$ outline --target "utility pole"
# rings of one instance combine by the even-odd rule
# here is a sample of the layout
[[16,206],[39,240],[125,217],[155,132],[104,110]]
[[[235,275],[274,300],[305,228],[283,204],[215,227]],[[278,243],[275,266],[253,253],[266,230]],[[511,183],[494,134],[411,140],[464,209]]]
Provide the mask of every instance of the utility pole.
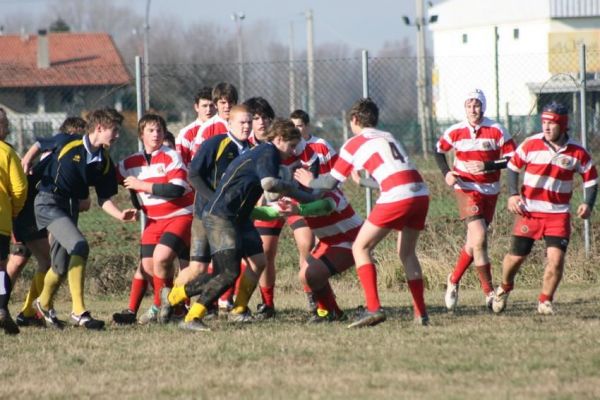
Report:
[[245,14],[242,12],[235,12],[231,15],[231,19],[236,23],[237,37],[237,46],[239,69],[239,99],[245,99],[244,92],[245,83],[244,80],[244,68],[243,45],[242,28],[241,23],[245,18]]
[[430,130],[429,126],[427,97],[426,84],[426,75],[427,71],[426,60],[426,54],[424,6],[424,0],[416,0],[416,14],[417,40],[417,74],[418,108],[418,116],[420,125],[422,149],[424,158],[428,159],[428,151],[427,144]]
[[289,101],[290,113],[296,109],[295,102],[296,94],[295,81],[294,58],[294,31],[293,22],[291,20],[289,30]]
[[144,90],[145,110],[148,110],[150,107],[150,98],[149,59],[149,33],[150,27],[149,23],[150,11],[151,0],[146,0],[146,7],[145,20],[143,40],[144,40],[144,54],[143,58],[144,70]]
[[310,8],[306,13],[307,33],[307,58],[308,102],[308,109],[307,111],[310,116],[313,117],[315,112],[315,93],[314,70],[315,72],[314,63],[314,46],[313,23],[313,12]]

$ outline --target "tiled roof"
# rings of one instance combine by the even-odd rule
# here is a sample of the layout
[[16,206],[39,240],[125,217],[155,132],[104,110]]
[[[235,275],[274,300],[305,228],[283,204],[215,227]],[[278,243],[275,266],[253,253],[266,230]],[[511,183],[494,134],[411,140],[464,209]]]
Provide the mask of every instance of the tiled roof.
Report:
[[37,67],[38,35],[23,36],[13,35],[0,36],[0,88],[44,87],[67,86],[90,86],[121,85],[129,83],[131,79],[120,55],[111,37],[105,33],[47,33],[50,64],[49,68],[41,69]]

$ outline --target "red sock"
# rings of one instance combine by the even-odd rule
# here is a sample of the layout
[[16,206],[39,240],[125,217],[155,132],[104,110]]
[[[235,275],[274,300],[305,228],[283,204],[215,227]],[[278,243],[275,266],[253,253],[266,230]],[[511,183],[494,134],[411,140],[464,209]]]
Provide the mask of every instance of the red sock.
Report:
[[514,287],[514,283],[502,283],[501,286],[504,292],[508,293],[508,292],[512,291]]
[[410,280],[407,282],[413,299],[413,303],[414,313],[416,317],[419,317],[427,315],[426,305],[424,299],[424,286],[423,279],[416,279],[414,280]]
[[263,301],[263,304],[270,307],[274,307],[274,286],[270,287],[260,287],[261,296]]
[[129,304],[128,308],[135,313],[138,311],[144,295],[146,291],[148,282],[144,279],[133,278],[131,286]]
[[493,291],[492,281],[491,268],[490,262],[486,264],[481,266],[475,266],[480,281],[480,285],[485,295]]
[[316,301],[318,309],[324,309],[330,312],[334,312],[340,314],[341,310],[338,305],[335,299],[335,295],[328,281],[326,286],[321,289],[316,291],[312,291],[314,297]]
[[546,301],[548,301],[552,302],[553,300],[553,295],[547,295],[541,292],[538,299],[540,303],[542,303]]
[[451,276],[450,281],[454,284],[459,283],[466,270],[467,270],[473,260],[473,256],[468,254],[463,246],[460,252],[458,259]]
[[235,289],[235,287],[233,286],[231,286],[221,295],[220,300],[224,301],[233,302],[233,297]]
[[360,266],[357,270],[357,273],[364,291],[364,294],[368,311],[372,312],[376,311],[381,307],[378,295],[377,282],[377,273],[375,265],[371,263]]
[[154,295],[154,300],[153,304],[158,307],[160,307],[161,303],[160,297],[160,293],[163,287],[167,286],[166,285],[165,279],[159,278],[156,276],[153,277]]

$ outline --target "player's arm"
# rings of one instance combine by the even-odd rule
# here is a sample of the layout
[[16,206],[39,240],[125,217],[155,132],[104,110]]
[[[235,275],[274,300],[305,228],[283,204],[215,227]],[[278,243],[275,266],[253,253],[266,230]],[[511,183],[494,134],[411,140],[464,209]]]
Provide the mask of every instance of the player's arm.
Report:
[[[318,194],[309,193],[295,186],[293,182],[286,181],[277,177],[269,176],[261,179],[261,188],[267,192],[278,193],[293,198],[302,203],[313,201],[317,198]],[[311,174],[310,172],[306,171],[307,173]]]
[[196,154],[193,158],[190,164],[190,168],[188,172],[188,180],[198,195],[205,199],[209,199],[214,192],[209,186],[203,177],[208,175],[207,164],[207,157],[208,151],[206,146],[203,146]]
[[522,206],[523,204],[519,189],[519,172],[513,170],[509,168],[507,171],[507,180],[508,190],[509,196],[507,202],[507,208],[511,213],[519,215],[523,215],[523,211]]
[[329,173],[320,175],[319,177],[315,178],[311,172],[301,169],[297,169],[294,173],[294,178],[300,183],[306,187],[313,189],[325,190],[325,191],[334,189],[340,182]]
[[99,203],[101,207],[106,213],[119,220],[124,221],[132,221],[136,220],[138,211],[134,208],[131,208],[122,210],[118,208],[111,198],[107,199],[102,198],[98,198]]

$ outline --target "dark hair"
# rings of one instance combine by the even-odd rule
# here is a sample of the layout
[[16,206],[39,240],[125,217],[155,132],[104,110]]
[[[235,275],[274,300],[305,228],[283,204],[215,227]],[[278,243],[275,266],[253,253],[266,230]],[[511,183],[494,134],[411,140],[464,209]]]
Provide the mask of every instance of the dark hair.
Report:
[[567,107],[561,103],[560,103],[556,101],[552,101],[551,103],[546,104],[543,108],[542,112],[549,112],[554,113],[560,115],[568,115],[569,112]]
[[290,115],[290,119],[300,119],[306,125],[310,124],[310,119],[308,113],[303,110],[299,109],[295,109]]
[[379,111],[378,107],[374,101],[368,97],[366,98],[362,98],[355,102],[349,112],[349,116],[350,120],[355,117],[358,125],[363,128],[370,127],[374,127],[378,124]]
[[159,125],[162,129],[163,133],[166,134],[167,130],[166,126],[166,122],[163,117],[157,114],[146,114],[138,121],[138,135],[141,136],[146,125],[151,123],[155,123]]
[[213,101],[212,97],[212,93],[213,89],[210,87],[204,87],[199,90],[198,91],[194,97],[194,104],[197,104],[200,100],[204,99],[205,100]]
[[166,132],[165,130],[164,140],[162,141],[168,141],[171,148],[175,149],[176,146],[175,137],[173,133],[167,130]]
[[231,84],[225,82],[221,82],[214,87],[212,91],[212,99],[215,104],[222,98],[226,98],[229,102],[233,104],[237,104],[238,100],[238,93],[236,88]]
[[276,118],[275,117],[275,113],[273,109],[267,100],[262,97],[253,97],[246,100],[243,104],[247,106],[250,112],[253,116],[258,115],[264,118],[265,117],[272,119]]
[[276,118],[270,126],[266,134],[266,141],[271,141],[280,135],[284,141],[301,140],[301,133],[289,119]]
[[106,128],[113,128],[121,125],[124,119],[123,115],[122,115],[113,108],[105,108],[92,111],[87,115],[87,124],[88,132],[92,132],[95,131],[96,127],[99,126]]
[[75,134],[79,134],[83,135],[86,131],[87,125],[86,121],[82,118],[78,117],[67,117],[63,122],[59,128],[59,132],[70,134],[70,135]]

